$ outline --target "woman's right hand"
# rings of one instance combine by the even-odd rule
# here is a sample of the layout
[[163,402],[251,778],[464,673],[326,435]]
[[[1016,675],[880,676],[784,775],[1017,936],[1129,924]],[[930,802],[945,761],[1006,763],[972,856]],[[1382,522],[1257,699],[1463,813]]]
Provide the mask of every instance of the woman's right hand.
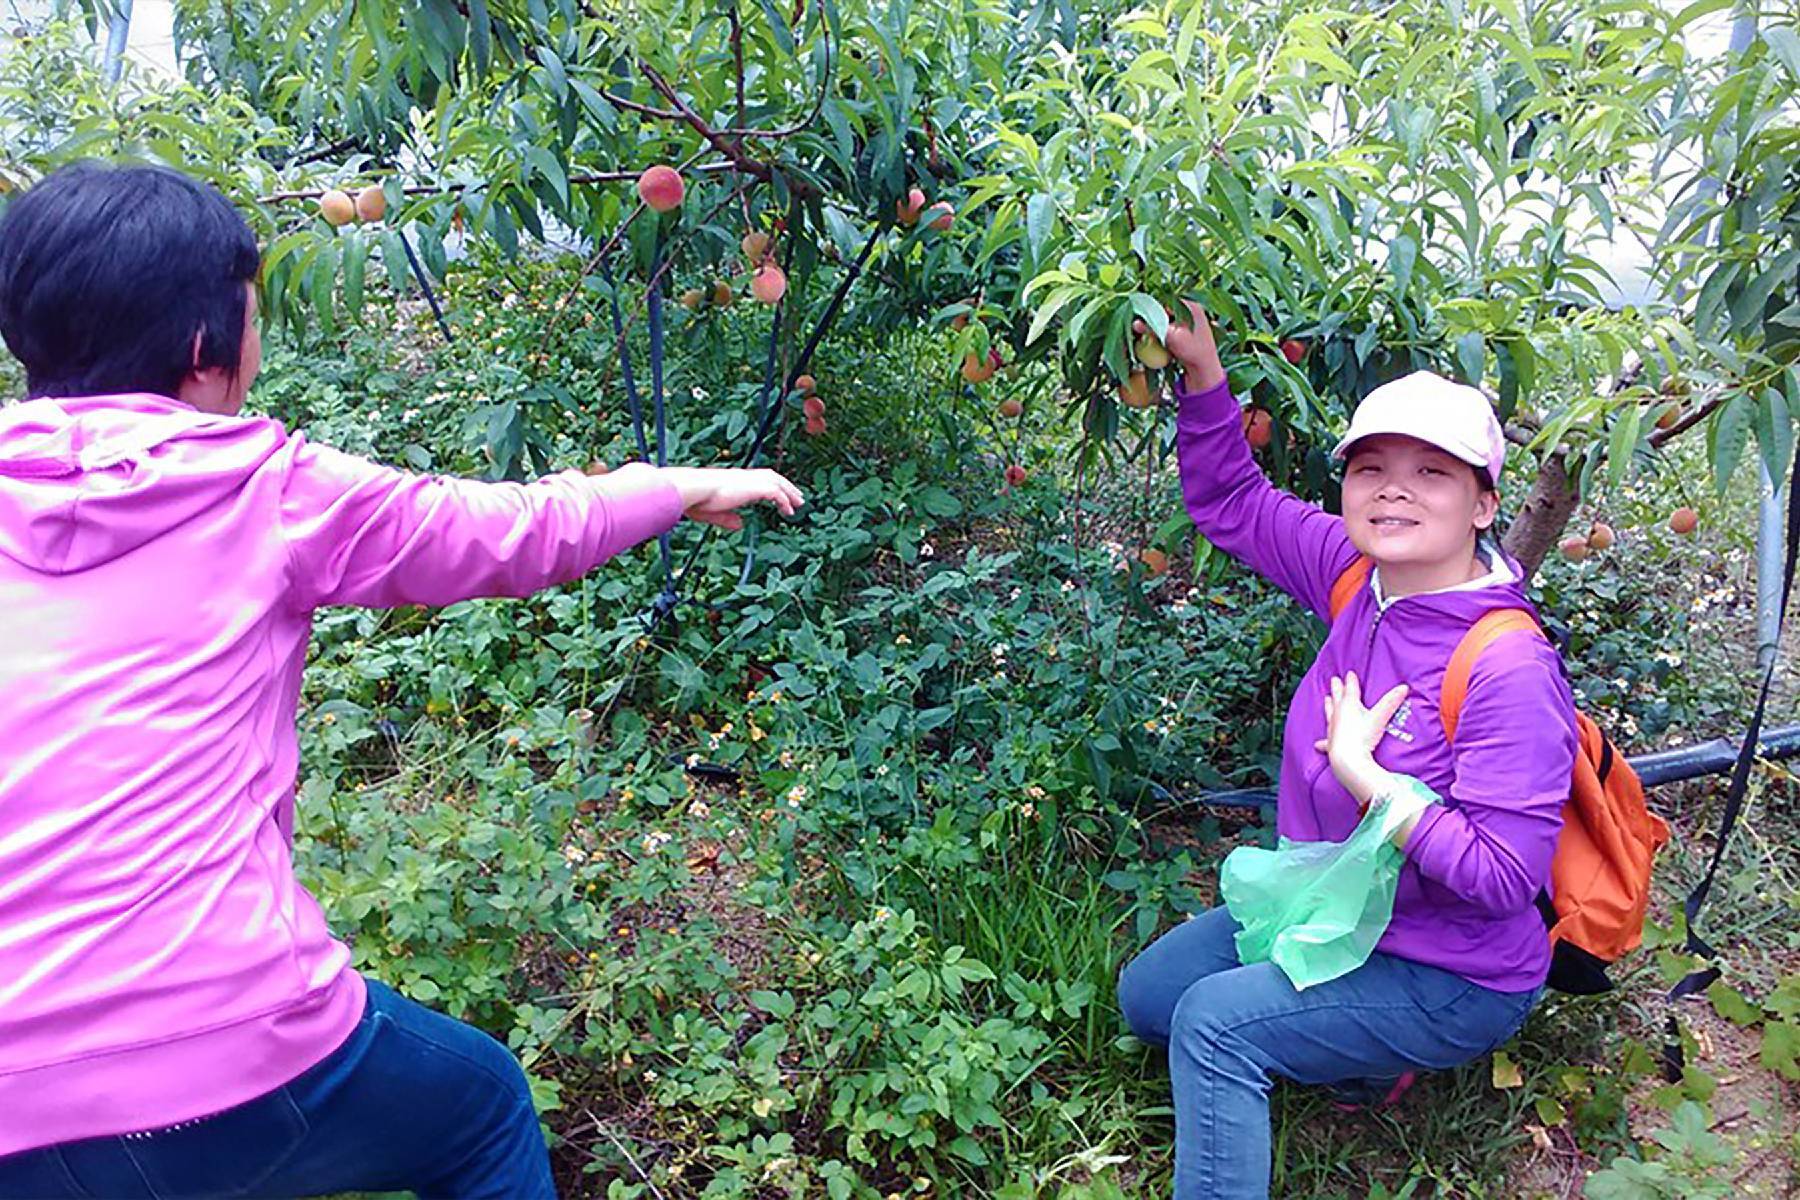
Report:
[[632,464],[620,470],[641,469],[654,470],[679,492],[686,517],[732,530],[741,529],[744,522],[736,510],[758,502],[773,502],[783,515],[790,516],[806,502],[798,487],[778,472],[768,469],[653,467]]
[[[1185,376],[1184,387],[1190,393],[1204,392],[1224,381],[1225,375],[1207,314],[1201,305],[1191,300],[1184,300],[1190,316],[1190,324],[1182,324],[1179,319],[1171,319],[1163,344],[1173,358],[1183,366]],[[1134,323],[1135,332],[1141,334],[1147,331],[1144,323],[1139,320]]]

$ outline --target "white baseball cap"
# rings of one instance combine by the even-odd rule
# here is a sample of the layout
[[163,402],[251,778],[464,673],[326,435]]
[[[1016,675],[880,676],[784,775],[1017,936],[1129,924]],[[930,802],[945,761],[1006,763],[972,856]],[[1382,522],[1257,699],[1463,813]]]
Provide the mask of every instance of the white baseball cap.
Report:
[[1380,434],[1395,434],[1419,439],[1475,467],[1486,469],[1489,481],[1497,484],[1505,458],[1505,436],[1491,404],[1480,390],[1426,371],[1418,371],[1375,388],[1358,404],[1349,430],[1333,450],[1333,457],[1342,459],[1357,440]]

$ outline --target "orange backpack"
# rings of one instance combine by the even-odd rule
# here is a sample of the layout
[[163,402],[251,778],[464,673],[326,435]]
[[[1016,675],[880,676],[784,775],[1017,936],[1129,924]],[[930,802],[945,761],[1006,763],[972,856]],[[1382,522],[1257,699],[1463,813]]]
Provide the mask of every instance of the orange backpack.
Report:
[[[1655,853],[1670,837],[1668,824],[1648,810],[1638,776],[1590,717],[1577,711],[1578,745],[1569,800],[1563,810],[1563,826],[1552,863],[1550,894],[1540,894],[1537,901],[1554,947],[1549,984],[1559,990],[1588,995],[1611,987],[1604,968],[1640,944]],[[1486,614],[1462,637],[1447,666],[1440,698],[1440,715],[1447,738],[1453,741],[1475,662],[1483,650],[1499,637],[1518,630],[1545,636],[1532,614],[1522,609],[1499,609]],[[1363,555],[1341,574],[1331,590],[1330,612],[1334,621],[1368,580],[1373,562]]]

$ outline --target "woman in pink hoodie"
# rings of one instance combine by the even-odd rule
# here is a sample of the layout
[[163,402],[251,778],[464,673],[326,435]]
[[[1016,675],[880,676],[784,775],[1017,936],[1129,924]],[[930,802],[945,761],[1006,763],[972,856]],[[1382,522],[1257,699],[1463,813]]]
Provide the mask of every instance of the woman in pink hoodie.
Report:
[[[1167,1049],[1175,1111],[1177,1200],[1253,1200],[1268,1195],[1272,1163],[1268,1100],[1273,1077],[1353,1088],[1374,1099],[1398,1093],[1416,1069],[1447,1068],[1477,1057],[1513,1036],[1543,989],[1552,949],[1535,901],[1545,891],[1574,767],[1576,732],[1572,697],[1554,649],[1540,636],[1514,633],[1499,638],[1477,659],[1453,745],[1439,722],[1439,699],[1445,668],[1462,637],[1489,610],[1529,609],[1522,570],[1491,537],[1506,443],[1491,407],[1477,390],[1422,371],[1385,384],[1364,397],[1335,455],[1346,461],[1341,517],[1272,487],[1251,456],[1205,315],[1195,305],[1192,325],[1172,325],[1166,343],[1185,373],[1176,390],[1180,476],[1189,513],[1208,540],[1266,577],[1331,626],[1291,704],[1285,728],[1277,805],[1278,833],[1293,841],[1343,842],[1373,803],[1398,819],[1391,837],[1404,856],[1392,917],[1372,956],[1351,972],[1300,990],[1272,962],[1240,962],[1231,912],[1217,907],[1169,931],[1126,966],[1119,984],[1120,1007],[1134,1034]],[[1374,569],[1335,618],[1329,601],[1335,584],[1364,555]]]
[[226,1197],[408,1190],[427,1196],[545,1197],[554,1194],[547,1156],[522,1068],[498,1041],[362,977],[293,872],[291,849],[297,756],[295,717],[313,610],[329,605],[445,605],[475,597],[522,596],[572,580],[687,516],[735,529],[739,507],[766,500],[791,515],[803,497],[776,472],[626,467],[599,479],[571,470],[524,485],[407,474],[315,443],[269,418],[239,415],[261,361],[253,284],[260,257],[248,226],[215,189],[167,169],[84,166],[62,170],[13,201],[0,219],[0,334],[26,369],[29,395],[0,414],[0,940],[0,1197]]

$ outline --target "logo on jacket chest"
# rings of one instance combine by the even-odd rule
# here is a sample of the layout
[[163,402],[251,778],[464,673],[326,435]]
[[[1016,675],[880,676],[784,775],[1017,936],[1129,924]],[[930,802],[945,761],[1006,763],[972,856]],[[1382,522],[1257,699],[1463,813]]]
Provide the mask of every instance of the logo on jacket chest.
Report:
[[1385,734],[1405,743],[1415,742],[1415,734],[1408,728],[1413,712],[1413,702],[1409,699],[1403,701],[1391,718],[1385,728]]

